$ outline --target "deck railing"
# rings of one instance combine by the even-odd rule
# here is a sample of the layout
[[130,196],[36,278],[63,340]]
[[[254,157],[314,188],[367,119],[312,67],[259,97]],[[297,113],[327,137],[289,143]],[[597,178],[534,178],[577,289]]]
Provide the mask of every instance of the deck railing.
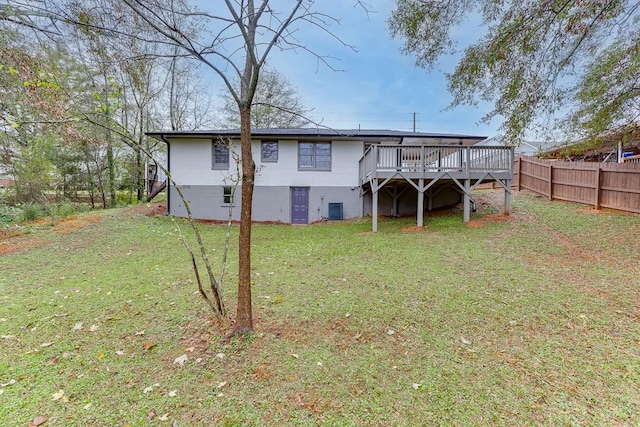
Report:
[[360,161],[360,177],[361,183],[365,182],[375,173],[385,173],[394,172],[413,173],[419,176],[442,172],[454,172],[462,174],[467,174],[471,172],[503,172],[513,174],[514,156],[513,148],[507,147],[444,146],[424,145],[393,145],[381,144],[369,146]]
[[640,164],[640,155],[633,155],[635,156],[624,157],[622,158],[622,162],[625,163],[633,163]]

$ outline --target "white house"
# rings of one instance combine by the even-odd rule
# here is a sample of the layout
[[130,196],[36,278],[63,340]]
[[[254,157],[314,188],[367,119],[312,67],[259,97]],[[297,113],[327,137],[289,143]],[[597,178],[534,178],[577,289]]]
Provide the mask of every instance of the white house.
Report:
[[[457,163],[451,167],[441,159],[454,155],[468,163],[472,157],[467,149],[486,138],[475,136],[421,133],[386,130],[254,129],[252,147],[256,168],[253,215],[254,221],[276,221],[285,223],[304,224],[324,219],[340,219],[382,214],[394,215],[415,214],[417,204],[422,196],[428,196],[428,209],[459,202],[465,191],[455,184],[453,174],[469,168]],[[228,219],[230,206],[233,219],[239,219],[239,208],[233,208],[240,195],[239,174],[240,130],[212,130],[189,132],[154,132],[147,135],[167,143],[168,168],[175,183],[181,187],[195,218],[221,220]],[[186,216],[185,208],[172,185],[168,188],[168,214]],[[433,178],[424,175],[425,170],[438,171],[439,176],[429,187],[416,185],[419,180]],[[477,175],[475,179],[494,180],[497,176]],[[438,166],[427,167],[428,162],[439,159]],[[498,153],[487,148],[483,155]],[[505,147],[490,147],[504,151]],[[501,168],[511,169],[506,163]]]

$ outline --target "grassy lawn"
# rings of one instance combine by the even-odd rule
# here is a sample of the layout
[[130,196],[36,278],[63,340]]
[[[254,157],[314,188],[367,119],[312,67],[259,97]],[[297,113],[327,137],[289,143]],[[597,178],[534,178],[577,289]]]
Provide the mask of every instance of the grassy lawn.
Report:
[[[165,216],[147,217],[130,208],[86,213],[57,225],[0,241],[0,426],[24,426],[47,419],[43,426],[234,425],[457,425],[640,426],[640,216],[603,212],[523,194],[516,194],[511,218],[500,218],[494,192],[479,193],[480,209],[467,227],[460,212],[427,217],[425,231],[413,231],[414,218],[381,220],[378,234],[371,234],[369,220],[304,226],[255,225],[253,236],[254,311],[257,335],[225,341],[196,291],[187,255],[178,240],[175,222]],[[225,227],[206,225],[201,226],[214,258],[221,254]],[[235,297],[236,256],[232,254],[225,283],[226,301],[232,303]],[[183,365],[175,359],[187,355]]]

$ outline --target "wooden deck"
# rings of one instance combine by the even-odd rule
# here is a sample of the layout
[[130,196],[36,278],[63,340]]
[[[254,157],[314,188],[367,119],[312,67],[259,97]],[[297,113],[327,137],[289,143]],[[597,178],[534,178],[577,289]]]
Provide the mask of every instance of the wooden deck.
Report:
[[377,231],[378,201],[378,191],[386,186],[401,180],[413,186],[418,191],[417,222],[418,227],[423,227],[424,193],[435,185],[446,181],[454,183],[463,195],[465,223],[470,220],[470,193],[480,184],[486,182],[498,182],[505,189],[505,214],[510,211],[511,182],[514,168],[514,151],[512,147],[458,146],[407,144],[381,144],[370,146],[365,152],[359,163],[359,180],[361,192],[371,191],[373,198],[372,210],[373,224],[373,232]]

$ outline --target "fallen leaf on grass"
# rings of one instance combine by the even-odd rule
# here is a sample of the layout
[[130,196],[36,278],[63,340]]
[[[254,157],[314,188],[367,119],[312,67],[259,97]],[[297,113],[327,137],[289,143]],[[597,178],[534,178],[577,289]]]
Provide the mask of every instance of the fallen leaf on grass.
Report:
[[154,407],[147,415],[147,420],[150,421],[154,419],[157,415],[157,412],[155,408]]
[[125,355],[125,352],[120,350],[121,351],[116,351],[116,354],[120,356]]
[[39,426],[43,424],[47,421],[47,418],[43,416],[37,416],[29,425],[29,427],[35,427]]
[[75,331],[83,329],[83,322],[78,322],[73,326],[72,330]]
[[222,359],[226,356],[222,353],[217,353],[216,356],[218,359]]
[[57,392],[52,394],[52,400],[56,401],[62,399],[64,395],[64,390],[60,390]]
[[195,347],[188,347],[190,348],[186,348],[185,351],[191,353],[195,351]]
[[421,386],[421,384],[417,383],[413,383],[412,386],[413,389],[418,390]]
[[14,339],[17,337],[14,335],[2,335],[1,338],[4,339],[11,340],[9,339]]
[[161,421],[167,421],[169,417],[170,413],[167,413],[163,415],[158,418]]
[[148,342],[143,345],[143,349],[146,351],[150,350],[156,346],[156,344],[151,342]]
[[220,389],[220,388],[224,387],[227,383],[228,382],[224,381],[219,383],[218,384],[216,388]]
[[175,357],[173,364],[178,364],[179,366],[183,366],[186,361],[188,360],[188,358],[186,354],[184,354],[180,356],[176,358]]
[[136,336],[141,336],[145,335],[145,331],[143,330],[141,331],[139,331],[134,334]]
[[87,410],[91,408],[92,407],[92,403],[87,403],[87,404],[83,406],[83,409]]
[[291,355],[292,357],[298,359],[299,357],[299,355],[294,353],[294,354]]
[[92,324],[89,330],[92,332],[96,332],[99,328],[99,326],[94,324],[93,326]]
[[460,337],[461,342],[466,345],[471,345],[472,343],[472,342],[468,340],[464,337]]
[[175,397],[177,394],[177,390],[173,390],[168,393],[168,397]]
[[2,389],[0,389],[0,394],[1,396],[4,392],[4,390]]
[[6,383],[0,383],[0,387],[5,387],[10,386],[16,383],[16,381],[15,379],[11,379]]
[[49,347],[55,343],[53,342],[47,342],[42,344],[41,343],[40,347],[43,348]]
[[153,386],[148,386],[150,387],[146,387],[143,391],[143,393],[148,393],[153,391]]
[[59,359],[57,358],[59,357],[54,356],[46,361],[45,364],[48,366],[50,366],[57,363]]

